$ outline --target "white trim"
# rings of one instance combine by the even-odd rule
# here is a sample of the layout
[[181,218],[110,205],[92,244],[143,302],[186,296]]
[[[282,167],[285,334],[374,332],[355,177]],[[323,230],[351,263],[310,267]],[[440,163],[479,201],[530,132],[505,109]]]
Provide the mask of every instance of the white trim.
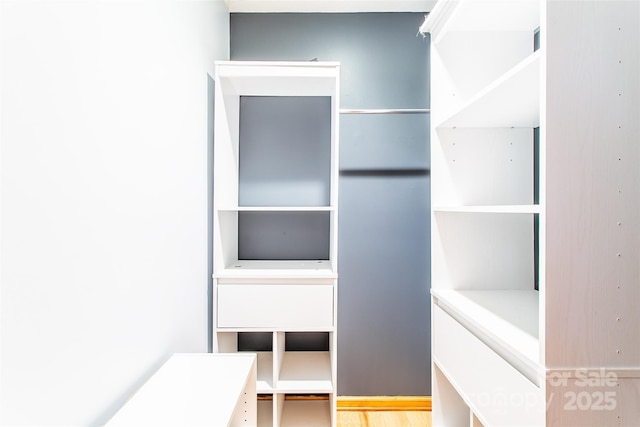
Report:
[[338,13],[361,12],[429,12],[435,4],[437,0],[225,0],[229,13],[270,13],[289,12],[308,13]]

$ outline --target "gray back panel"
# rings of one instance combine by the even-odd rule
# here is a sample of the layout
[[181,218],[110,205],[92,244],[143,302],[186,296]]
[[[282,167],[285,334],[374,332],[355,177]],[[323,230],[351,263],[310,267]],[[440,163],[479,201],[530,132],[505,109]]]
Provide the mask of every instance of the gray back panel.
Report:
[[331,97],[268,97],[242,96],[240,100],[239,201],[240,206],[328,206],[330,202],[331,140]]

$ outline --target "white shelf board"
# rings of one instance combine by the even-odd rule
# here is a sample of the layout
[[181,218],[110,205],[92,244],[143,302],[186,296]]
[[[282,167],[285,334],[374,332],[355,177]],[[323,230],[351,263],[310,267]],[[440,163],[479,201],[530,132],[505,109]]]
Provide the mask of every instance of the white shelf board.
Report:
[[450,32],[463,31],[500,31],[504,32],[521,31],[534,31],[540,24],[540,0],[487,0],[483,1],[469,0],[440,0],[420,28],[421,33],[431,32],[435,44],[442,42]]
[[334,207],[328,206],[237,206],[239,207],[225,208],[219,208],[218,211],[233,212],[237,211],[239,212],[243,211],[244,212],[248,211],[253,212],[328,212],[336,210]]
[[216,63],[218,79],[223,92],[230,92],[238,96],[335,96],[337,76],[339,75],[339,62],[298,62],[248,61],[221,61]]
[[302,351],[300,352],[285,352],[282,365],[276,387],[278,392],[285,393],[331,393],[333,390],[330,352],[324,352]]
[[329,400],[305,401],[307,400],[286,400],[284,406],[281,423],[281,427],[298,427],[302,426],[309,427],[327,427],[331,426],[331,416]]
[[[495,344],[508,352],[515,359],[526,366],[529,374],[538,370],[540,357],[539,338],[539,292],[535,290],[442,290],[432,289],[432,295],[438,300],[437,304],[475,334],[492,342],[487,344]],[[494,348],[499,353],[501,352]]]
[[433,211],[437,213],[503,213],[526,214],[532,214],[541,213],[540,205],[478,205],[476,206],[434,206]]
[[273,427],[273,404],[272,400],[258,400],[257,405],[257,427]]
[[540,113],[539,109],[540,99],[540,51],[536,51],[478,93],[462,107],[440,122],[436,127],[451,128],[456,127],[473,128],[496,127],[521,127],[532,128],[540,125]]
[[314,0],[225,0],[229,13],[257,13],[261,12],[274,13],[336,13],[385,12],[429,12],[437,0]]
[[273,352],[257,352],[257,377],[256,390],[258,394],[267,394],[273,392]]
[[338,276],[332,269],[330,261],[301,260],[237,260],[230,264],[227,268],[217,271],[214,275],[215,278],[231,279],[250,279],[257,278],[264,279],[283,278],[332,279]]

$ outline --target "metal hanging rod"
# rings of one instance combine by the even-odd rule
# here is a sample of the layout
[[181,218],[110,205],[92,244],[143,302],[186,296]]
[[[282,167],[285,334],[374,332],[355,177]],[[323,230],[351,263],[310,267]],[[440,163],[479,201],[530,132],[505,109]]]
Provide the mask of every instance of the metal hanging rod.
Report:
[[339,109],[340,114],[425,114],[430,113],[430,109]]

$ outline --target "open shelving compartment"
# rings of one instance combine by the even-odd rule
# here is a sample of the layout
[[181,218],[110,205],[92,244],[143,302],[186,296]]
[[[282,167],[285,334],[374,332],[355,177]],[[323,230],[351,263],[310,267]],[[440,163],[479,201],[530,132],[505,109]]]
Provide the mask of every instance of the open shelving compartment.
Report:
[[[257,352],[258,374],[257,391],[260,396],[258,418],[259,425],[278,426],[301,425],[301,415],[305,425],[335,426],[336,373],[337,249],[339,64],[331,62],[277,62],[223,61],[216,64],[216,94],[214,161],[214,351],[228,352],[247,351]],[[292,334],[321,335],[328,348],[314,351],[286,348],[294,339]],[[269,344],[253,348],[242,343],[256,341]]]
[[[640,3],[614,2],[527,0],[439,0],[421,29],[431,34],[432,124],[431,134],[432,184],[432,279],[433,425],[477,426],[610,425],[636,426],[640,420],[636,393],[640,379],[640,347],[630,331],[637,335],[640,323],[638,278],[640,174],[637,169],[640,102],[637,77],[640,73]],[[586,372],[597,377],[604,372],[616,378],[614,385],[586,388],[580,377]],[[596,397],[607,394],[616,398],[608,408],[598,407]],[[580,408],[571,405],[571,396],[589,400]]]
[[[539,49],[540,1],[461,1],[439,1],[422,28],[431,33],[432,77],[432,114],[431,149],[432,173],[432,322],[434,425],[520,425],[524,420],[534,425],[543,419],[544,397],[540,339],[540,278],[539,241],[542,216],[540,189],[540,112],[543,54]],[[500,393],[504,396],[532,396],[537,400],[529,408],[490,407]]]
[[[244,329],[240,331],[217,332],[218,351],[226,353],[249,352],[257,354],[257,377],[256,392],[260,397],[258,401],[258,426],[287,426],[310,425],[325,426],[332,425],[336,402],[336,357],[333,349],[335,344],[333,332],[316,332],[312,333],[291,331],[255,332]],[[304,348],[309,341],[313,342],[312,349]],[[310,340],[308,335],[313,335]]]

